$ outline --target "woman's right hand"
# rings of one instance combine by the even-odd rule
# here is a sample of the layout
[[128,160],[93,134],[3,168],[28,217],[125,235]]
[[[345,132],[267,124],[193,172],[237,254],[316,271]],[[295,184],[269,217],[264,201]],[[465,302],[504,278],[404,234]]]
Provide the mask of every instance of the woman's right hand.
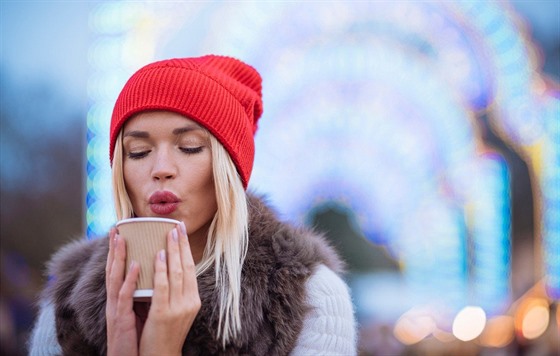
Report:
[[106,267],[106,288],[107,294],[106,311],[107,333],[107,355],[138,355],[138,340],[136,324],[136,316],[133,310],[133,295],[139,274],[139,265],[133,262],[130,267],[128,273],[125,278],[126,250],[125,241],[116,233],[116,229],[112,228],[109,234],[109,250]]
[[183,344],[201,305],[196,276],[196,268],[192,255],[184,223],[181,223],[178,227],[168,234],[167,243],[167,253],[163,250],[159,252],[155,262],[154,291],[148,316],[141,335],[140,350],[140,355],[180,355]]

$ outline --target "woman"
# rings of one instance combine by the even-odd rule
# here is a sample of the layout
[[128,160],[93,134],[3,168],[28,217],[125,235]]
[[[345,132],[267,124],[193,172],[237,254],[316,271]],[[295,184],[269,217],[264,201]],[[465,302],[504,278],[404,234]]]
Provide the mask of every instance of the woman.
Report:
[[126,245],[114,228],[106,239],[76,241],[61,249],[48,264],[50,281],[41,298],[41,309],[30,342],[30,354],[107,354],[111,355],[246,354],[257,355],[356,354],[356,335],[352,306],[347,287],[340,278],[341,262],[334,251],[321,236],[302,228],[294,228],[280,221],[262,199],[246,192],[254,159],[254,134],[262,112],[261,77],[255,69],[233,58],[212,55],[203,57],[165,60],[149,64],[134,74],[125,85],[116,102],[111,121],[110,152],[117,219],[145,216],[167,217],[182,221],[168,236],[166,251],[160,251],[155,260],[154,294],[151,303],[133,302],[133,294],[140,267],[133,262],[125,276]]

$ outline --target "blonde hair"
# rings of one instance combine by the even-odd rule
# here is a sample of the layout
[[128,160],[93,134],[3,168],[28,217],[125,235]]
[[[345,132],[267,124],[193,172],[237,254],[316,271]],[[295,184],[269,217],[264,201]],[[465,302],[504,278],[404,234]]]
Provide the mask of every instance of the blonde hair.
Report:
[[[196,265],[196,275],[200,275],[213,266],[215,270],[216,287],[220,291],[219,320],[217,337],[222,339],[222,346],[236,337],[242,328],[240,312],[241,292],[241,273],[248,246],[248,211],[245,191],[235,165],[227,152],[219,141],[208,132],[212,156],[212,165],[217,204],[217,210],[209,228],[207,241],[201,261]],[[125,186],[123,171],[122,129],[116,141],[113,159],[112,174],[114,202],[118,220],[135,216],[133,208]]]

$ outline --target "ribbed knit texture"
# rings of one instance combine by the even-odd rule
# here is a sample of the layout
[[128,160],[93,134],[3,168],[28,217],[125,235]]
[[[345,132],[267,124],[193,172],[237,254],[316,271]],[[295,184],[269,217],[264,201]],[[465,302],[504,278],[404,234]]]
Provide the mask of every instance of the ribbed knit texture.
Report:
[[306,285],[307,301],[311,308],[304,321],[303,329],[300,334],[296,346],[291,352],[291,356],[306,355],[357,355],[357,326],[354,322],[353,307],[348,287],[334,272],[324,265],[320,265],[308,281]]
[[210,131],[222,144],[229,153],[238,170],[246,189],[252,171],[254,156],[254,134],[257,129],[257,123],[262,113],[262,79],[254,68],[236,59],[228,57],[210,55],[205,57],[172,59],[152,63],[140,69],[128,80],[116,101],[111,121],[110,144],[110,158],[112,162],[116,139],[124,123],[135,114],[143,111],[156,110],[163,110],[175,112],[195,121]]
[[60,355],[62,354],[62,350],[58,342],[56,333],[54,309],[52,304],[41,303],[40,308],[40,312],[36,321],[28,343],[29,356],[47,356]]

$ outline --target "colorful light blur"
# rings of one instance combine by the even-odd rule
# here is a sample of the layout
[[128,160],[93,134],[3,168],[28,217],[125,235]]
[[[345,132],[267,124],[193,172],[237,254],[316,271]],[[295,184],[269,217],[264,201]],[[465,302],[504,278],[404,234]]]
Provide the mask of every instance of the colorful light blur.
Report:
[[542,214],[543,227],[542,250],[547,292],[550,297],[558,301],[560,300],[560,118],[560,94],[557,90],[547,102],[548,111],[545,119],[547,136],[544,156],[542,180],[543,209]]
[[458,339],[462,341],[469,341],[478,337],[482,332],[486,324],[486,314],[482,308],[473,306],[467,306],[461,309],[454,319],[452,327],[453,335]]
[[[531,43],[526,32],[519,26],[520,20],[507,4],[493,1],[475,1],[463,0],[454,3],[457,8],[457,13],[472,31],[472,38],[482,42],[481,47],[490,56],[492,65],[492,75],[495,79],[496,91],[493,107],[492,123],[504,140],[512,142],[520,150],[525,152],[538,179],[536,192],[540,192],[544,208],[540,209],[540,218],[542,222],[542,230],[536,232],[538,238],[542,240],[542,250],[536,253],[543,255],[543,263],[547,290],[551,298],[560,300],[560,211],[559,205],[560,187],[560,140],[559,136],[560,126],[560,96],[557,89],[548,90],[545,80],[539,72],[536,59],[538,50]],[[545,148],[535,151],[536,146]]]
[[[159,57],[195,55],[211,52],[232,55],[255,65],[264,77],[265,113],[256,136],[257,153],[250,189],[265,193],[286,218],[303,224],[315,207],[334,202],[354,211],[356,224],[372,242],[384,245],[401,264],[406,281],[417,292],[419,304],[438,301],[449,308],[448,319],[464,306],[475,303],[490,317],[498,315],[510,301],[510,206],[508,165],[497,153],[480,155],[477,113],[487,111],[498,134],[532,159],[543,204],[542,221],[543,263],[549,294],[558,300],[560,292],[560,107],[558,98],[545,91],[532,53],[535,49],[517,25],[511,10],[500,1],[475,1],[318,3],[272,2],[213,3],[125,2],[108,1],[93,10],[90,23],[97,38],[90,50],[92,73],[89,84],[90,108],[88,113],[87,180],[87,226],[89,238],[104,235],[114,222],[108,149],[108,128],[113,103],[126,78],[139,66]],[[406,316],[395,330],[402,342],[411,344],[425,336],[425,329],[412,331],[410,326],[419,324]],[[491,336],[488,342],[497,345],[507,343],[507,337]],[[473,242],[472,254],[466,247]]]
[[506,346],[513,341],[515,335],[514,332],[514,318],[508,315],[500,315],[488,319],[486,326],[480,337],[480,344],[487,347],[499,348]]
[[411,345],[421,341],[433,333],[436,328],[436,323],[431,314],[431,313],[417,309],[412,309],[401,316],[395,324],[393,332],[396,338],[405,345]]
[[515,314],[514,325],[516,333],[521,337],[528,340],[536,339],[544,333],[548,326],[550,318],[549,309],[549,304],[545,299],[541,298],[529,297],[530,298],[523,299],[517,309]]
[[105,235],[116,220],[113,202],[110,165],[108,152],[109,142],[109,125],[113,106],[119,92],[130,75],[141,66],[153,60],[157,44],[165,40],[165,31],[172,31],[179,22],[174,13],[174,6],[138,1],[134,2],[107,1],[97,6],[90,15],[90,28],[96,38],[90,47],[88,58],[91,70],[88,86],[88,93],[90,104],[87,119],[87,160],[86,203],[87,207],[86,218],[88,239]]
[[511,215],[510,211],[511,201],[509,189],[510,185],[510,179],[506,162],[498,153],[489,151],[481,155],[478,164],[477,176],[473,177],[472,197],[467,208],[473,254],[471,262],[472,270],[471,275],[473,302],[482,307],[491,317],[506,310],[511,301],[510,260],[511,243],[510,238],[511,233],[510,228]]

